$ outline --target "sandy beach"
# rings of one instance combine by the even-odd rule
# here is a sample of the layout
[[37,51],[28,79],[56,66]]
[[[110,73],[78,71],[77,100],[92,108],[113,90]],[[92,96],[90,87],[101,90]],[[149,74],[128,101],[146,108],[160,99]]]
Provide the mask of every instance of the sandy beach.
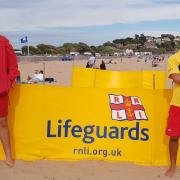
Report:
[[[45,77],[53,77],[57,83],[53,83],[56,85],[65,86],[70,86],[72,82],[71,83],[72,71],[73,67],[86,67],[87,60],[77,60],[79,59],[72,61],[62,61],[58,60],[52,61],[21,61],[19,62],[19,66],[21,73],[21,77],[23,81],[26,81],[28,75],[31,76],[33,75],[35,70],[43,70],[45,67]],[[96,63],[96,67],[99,68],[99,66],[102,60],[106,61],[107,62],[106,66],[107,70],[122,71],[132,71],[153,70],[159,70],[166,71],[167,67],[166,63],[167,59],[167,57],[164,62],[159,62],[157,67],[152,67],[152,62],[145,62],[142,58],[140,62],[137,62],[137,58],[136,57],[128,58],[123,58],[121,63],[121,58],[117,58],[109,57],[107,58],[103,58],[97,59]],[[117,64],[111,64],[107,63],[111,60],[112,60]]]
[[[142,166],[131,163],[123,163],[99,161],[82,161],[74,162],[52,161],[48,161],[44,160],[31,162],[27,161],[16,160],[15,167],[10,169],[5,165],[3,161],[0,161],[0,176],[2,180],[96,180],[100,179],[107,180],[111,179],[114,180],[164,180],[169,178],[165,177],[164,173],[167,167],[158,167]],[[73,66],[85,67],[87,60],[80,60],[64,62],[58,60],[56,61],[37,61],[39,62],[21,61],[19,62],[19,66],[21,73],[21,77],[24,82],[28,75],[33,75],[35,70],[42,70],[45,66],[45,77],[53,77],[56,81],[55,85],[66,86],[70,86],[71,82],[72,70]],[[151,62],[145,62],[142,60],[141,62],[137,62],[136,58],[123,58],[122,63],[120,59],[116,58],[117,59],[112,59],[118,64],[107,64],[107,70],[127,71],[156,70],[162,70],[166,71],[166,59],[164,62],[160,62],[157,67],[153,68]],[[180,180],[180,168],[177,169],[177,174],[171,179],[176,180]],[[102,59],[98,59],[96,64],[98,68]],[[105,60],[108,62],[112,58],[110,58]]]
[[109,180],[111,179],[116,180],[164,180],[168,179],[179,180],[180,176],[180,170],[179,168],[176,174],[173,178],[169,178],[163,175],[167,167],[151,167],[141,166],[130,163],[105,162],[103,161],[83,161],[73,162],[53,161],[49,161],[43,160],[45,161],[26,162],[22,161],[16,161],[15,167],[10,169],[5,166],[1,161],[0,164],[0,173],[1,179],[12,180],[100,180],[98,179]]

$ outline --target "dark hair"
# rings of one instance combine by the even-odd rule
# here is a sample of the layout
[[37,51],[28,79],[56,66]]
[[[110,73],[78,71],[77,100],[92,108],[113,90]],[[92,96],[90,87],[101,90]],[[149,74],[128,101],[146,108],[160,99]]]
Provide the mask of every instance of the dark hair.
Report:
[[180,72],[180,65],[178,67]]
[[43,74],[43,71],[41,70],[40,69],[39,73]]

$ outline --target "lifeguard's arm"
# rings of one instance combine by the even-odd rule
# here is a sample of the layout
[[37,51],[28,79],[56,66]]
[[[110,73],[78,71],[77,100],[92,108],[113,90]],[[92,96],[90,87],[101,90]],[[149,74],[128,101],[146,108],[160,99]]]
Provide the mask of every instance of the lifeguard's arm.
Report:
[[10,82],[10,86],[12,86],[12,85],[15,81],[16,78],[19,74],[18,68],[17,59],[12,46],[9,42],[6,47],[7,53],[8,69],[8,77]]
[[173,80],[174,83],[180,83],[180,74],[175,73],[173,74],[172,74],[168,77]]
[[173,80],[174,83],[180,83],[180,75],[179,64],[180,64],[177,60],[176,56],[171,56],[168,60],[168,77]]

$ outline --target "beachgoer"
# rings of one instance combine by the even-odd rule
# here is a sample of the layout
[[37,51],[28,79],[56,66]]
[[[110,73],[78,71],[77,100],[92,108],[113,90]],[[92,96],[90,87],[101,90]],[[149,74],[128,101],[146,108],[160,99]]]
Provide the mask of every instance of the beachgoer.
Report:
[[7,118],[8,112],[8,94],[11,87],[15,81],[16,77],[20,75],[19,74],[16,56],[13,49],[11,44],[9,42],[5,37],[0,35],[0,83],[0,138],[2,143],[6,158],[6,163],[9,167],[13,167],[14,163],[12,156],[10,141],[9,131],[8,126]]
[[86,65],[86,68],[91,68],[91,65],[90,67],[89,60]]
[[32,78],[29,76],[28,75],[27,81],[28,79],[28,83],[40,83],[44,82],[44,72],[42,70],[38,72],[36,69],[35,73]]
[[158,66],[158,62],[156,57],[152,62],[152,67],[157,67]]
[[19,84],[21,83],[21,79],[20,72],[19,69],[17,72],[16,83]]
[[176,162],[178,149],[180,132],[180,72],[179,68],[180,64],[180,51],[179,51],[168,59],[168,77],[173,80],[173,85],[174,83],[173,90],[173,94],[170,105],[169,114],[167,125],[166,133],[169,137],[170,135],[169,146],[170,166],[166,172],[165,175],[171,177],[173,176],[176,170]]
[[89,58],[88,63],[90,68],[94,68],[96,61],[96,59],[94,55],[93,55]]
[[102,60],[101,64],[100,65],[100,69],[102,70],[106,70],[106,66],[104,61]]

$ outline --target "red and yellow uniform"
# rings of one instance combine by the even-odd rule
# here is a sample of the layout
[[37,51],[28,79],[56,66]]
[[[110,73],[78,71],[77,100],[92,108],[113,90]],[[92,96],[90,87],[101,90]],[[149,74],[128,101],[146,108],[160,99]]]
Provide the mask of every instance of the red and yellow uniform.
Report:
[[[169,114],[168,123],[167,127],[166,134],[170,136],[180,136],[180,83],[175,83],[174,81],[173,91],[173,95],[171,100]],[[175,74],[180,74],[180,51],[178,52],[169,58],[168,63],[168,75],[170,78],[170,75]]]

